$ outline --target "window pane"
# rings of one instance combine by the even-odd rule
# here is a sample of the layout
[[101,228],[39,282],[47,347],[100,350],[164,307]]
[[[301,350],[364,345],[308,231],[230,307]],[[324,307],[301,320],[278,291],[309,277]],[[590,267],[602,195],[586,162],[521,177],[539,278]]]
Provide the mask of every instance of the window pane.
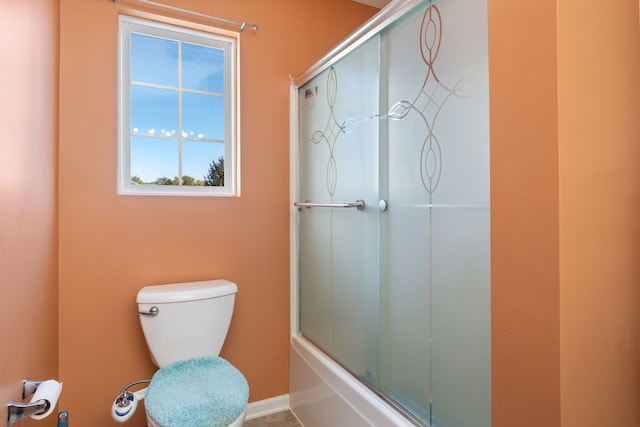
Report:
[[[170,180],[178,176],[178,141],[176,140],[136,136],[131,138],[131,173],[132,181],[138,184],[144,183],[146,184],[155,183],[164,178]],[[135,177],[139,177],[138,181]]]
[[224,127],[224,97],[187,93],[183,93],[182,117],[183,135],[184,137],[216,139],[224,139],[225,134]]
[[131,88],[131,131],[134,133],[142,133],[166,137],[177,136],[178,126],[178,92],[176,91],[138,86],[133,85]]
[[[207,185],[212,185],[211,181],[216,182],[216,179],[222,171],[222,179],[224,171],[223,166],[224,162],[220,165],[220,160],[224,155],[224,143],[217,143],[193,141],[183,141],[183,175],[192,177],[196,180],[202,180],[210,183]],[[210,176],[210,167],[214,162],[222,167],[214,168],[213,176]]]
[[133,33],[131,34],[130,59],[130,75],[132,81],[141,82],[178,87],[178,43],[175,41]]
[[182,82],[183,88],[188,89],[220,93],[224,93],[224,50],[185,43],[184,42],[182,53]]

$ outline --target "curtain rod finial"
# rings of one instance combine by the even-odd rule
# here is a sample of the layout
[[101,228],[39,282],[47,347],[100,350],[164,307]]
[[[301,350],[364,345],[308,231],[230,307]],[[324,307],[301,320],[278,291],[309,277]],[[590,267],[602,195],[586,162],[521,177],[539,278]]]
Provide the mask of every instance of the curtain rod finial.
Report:
[[244,31],[244,30],[247,26],[248,25],[253,31],[258,30],[258,25],[256,24],[249,24],[245,21],[246,22],[242,22],[239,29],[240,32]]

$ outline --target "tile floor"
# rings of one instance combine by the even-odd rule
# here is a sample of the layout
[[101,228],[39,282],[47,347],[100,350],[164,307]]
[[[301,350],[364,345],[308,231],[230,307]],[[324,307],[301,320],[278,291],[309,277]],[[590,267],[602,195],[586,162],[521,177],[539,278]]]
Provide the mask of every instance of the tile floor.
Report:
[[302,426],[295,417],[290,411],[284,411],[247,421],[246,420],[243,427],[302,427]]

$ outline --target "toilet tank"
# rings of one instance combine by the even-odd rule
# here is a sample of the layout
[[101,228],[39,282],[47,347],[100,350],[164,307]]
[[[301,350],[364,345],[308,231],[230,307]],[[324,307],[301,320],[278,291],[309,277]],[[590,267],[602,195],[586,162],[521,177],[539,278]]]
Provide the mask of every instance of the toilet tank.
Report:
[[143,287],[137,294],[138,311],[143,332],[154,364],[159,367],[178,361],[201,356],[218,356],[226,337],[232,316],[237,288],[236,284],[226,280],[221,279],[205,281],[178,283]]

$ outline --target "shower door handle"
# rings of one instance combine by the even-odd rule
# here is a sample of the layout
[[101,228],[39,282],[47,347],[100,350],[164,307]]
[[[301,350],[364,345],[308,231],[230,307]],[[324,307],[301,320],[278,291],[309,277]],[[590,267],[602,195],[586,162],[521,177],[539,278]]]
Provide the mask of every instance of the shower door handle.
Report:
[[313,208],[311,207],[334,208],[355,208],[358,210],[363,210],[365,206],[365,202],[362,200],[356,200],[355,202],[345,203],[313,203],[307,199],[305,202],[295,202],[294,206],[298,207]]

